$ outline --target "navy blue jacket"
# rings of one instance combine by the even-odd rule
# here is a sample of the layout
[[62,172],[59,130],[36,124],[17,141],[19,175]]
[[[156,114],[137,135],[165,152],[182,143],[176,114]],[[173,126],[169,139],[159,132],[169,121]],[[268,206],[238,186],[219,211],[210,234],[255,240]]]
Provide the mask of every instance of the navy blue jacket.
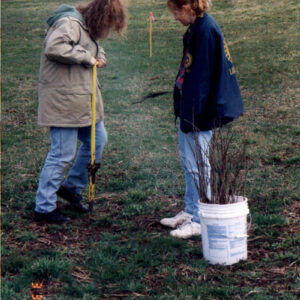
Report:
[[175,116],[180,118],[180,126],[182,131],[186,133],[196,130],[210,130],[232,121],[243,113],[243,107],[241,95],[234,69],[228,48],[221,32],[220,28],[212,16],[205,14],[202,18],[198,17],[194,23],[189,27],[183,38],[184,46],[184,54],[187,51],[185,62],[185,71],[184,80],[181,94],[175,84],[173,96],[174,96],[174,104]]

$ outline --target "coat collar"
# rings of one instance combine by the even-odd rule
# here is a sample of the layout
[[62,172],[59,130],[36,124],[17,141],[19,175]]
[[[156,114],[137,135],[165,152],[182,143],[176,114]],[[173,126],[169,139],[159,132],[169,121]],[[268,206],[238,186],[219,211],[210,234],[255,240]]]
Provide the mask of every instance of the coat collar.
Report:
[[205,17],[206,19],[207,14],[205,12],[204,15],[201,17],[197,17],[194,23],[189,26],[183,37],[183,39],[185,47],[189,45],[196,29],[202,22]]
[[63,4],[58,7],[53,16],[49,17],[47,20],[47,22],[50,27],[56,23],[56,22],[62,18],[67,17],[69,17],[76,20],[77,21],[81,24],[83,28],[87,30],[87,26],[86,25],[83,17],[78,10],[74,7],[67,4]]

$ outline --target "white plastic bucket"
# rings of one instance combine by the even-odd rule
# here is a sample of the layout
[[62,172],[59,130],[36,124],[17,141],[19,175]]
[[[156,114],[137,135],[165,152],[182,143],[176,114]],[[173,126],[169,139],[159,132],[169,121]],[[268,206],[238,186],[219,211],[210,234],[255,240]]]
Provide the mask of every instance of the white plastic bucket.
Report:
[[220,204],[210,204],[200,203],[199,207],[199,211],[202,233],[202,245],[204,258],[211,264],[216,264],[231,265],[241,260],[247,260],[247,216],[249,212],[247,201],[247,198],[239,196],[235,196],[237,201],[241,201],[235,203],[219,205]]

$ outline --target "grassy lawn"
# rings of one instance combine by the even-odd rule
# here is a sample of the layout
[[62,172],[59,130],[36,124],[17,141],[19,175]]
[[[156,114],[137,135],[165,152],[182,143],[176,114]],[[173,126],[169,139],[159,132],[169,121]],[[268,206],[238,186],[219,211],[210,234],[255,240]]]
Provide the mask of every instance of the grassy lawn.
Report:
[[[41,291],[45,299],[257,299],[299,299],[299,242],[300,156],[299,97],[299,34],[299,1],[293,0],[276,1],[216,0],[210,12],[221,26],[237,70],[246,112],[244,116],[235,122],[233,127],[237,142],[247,136],[251,162],[246,188],[251,214],[248,247],[248,260],[229,267],[210,265],[203,259],[201,237],[184,241],[171,238],[168,230],[159,224],[160,218],[174,214],[183,208],[184,178],[179,162],[177,148],[177,136],[173,114],[172,89],[181,58],[184,27],[174,21],[167,9],[165,0],[131,0],[129,8],[130,17],[127,38],[119,41],[113,36],[102,43],[107,53],[108,66],[99,72],[105,106],[105,123],[109,139],[97,177],[96,196],[93,219],[70,212],[65,202],[58,201],[58,206],[74,220],[68,225],[41,225],[33,222],[33,211],[38,180],[49,146],[48,131],[37,126],[37,86],[41,46],[47,28],[45,20],[62,2],[51,0],[11,0],[2,2],[2,247],[2,299],[31,299],[32,283],[43,282]],[[148,30],[148,16],[150,9],[156,18],[153,35],[153,58],[149,59]],[[166,95],[138,104],[132,104],[147,94],[166,90]],[[78,1],[67,1],[73,5]]]

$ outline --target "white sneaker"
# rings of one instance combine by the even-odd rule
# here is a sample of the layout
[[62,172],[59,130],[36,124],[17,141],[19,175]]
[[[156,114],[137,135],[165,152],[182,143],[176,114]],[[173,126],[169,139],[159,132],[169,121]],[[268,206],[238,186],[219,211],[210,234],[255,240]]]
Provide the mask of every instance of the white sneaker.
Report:
[[186,221],[176,229],[171,231],[170,234],[172,237],[185,239],[189,238],[193,236],[197,236],[201,235],[201,225],[198,223],[190,221]]
[[182,224],[187,221],[191,221],[191,220],[193,216],[190,214],[183,211],[180,211],[176,216],[169,218],[164,218],[160,220],[160,223],[165,226],[172,227],[170,228],[174,228],[178,225]]

